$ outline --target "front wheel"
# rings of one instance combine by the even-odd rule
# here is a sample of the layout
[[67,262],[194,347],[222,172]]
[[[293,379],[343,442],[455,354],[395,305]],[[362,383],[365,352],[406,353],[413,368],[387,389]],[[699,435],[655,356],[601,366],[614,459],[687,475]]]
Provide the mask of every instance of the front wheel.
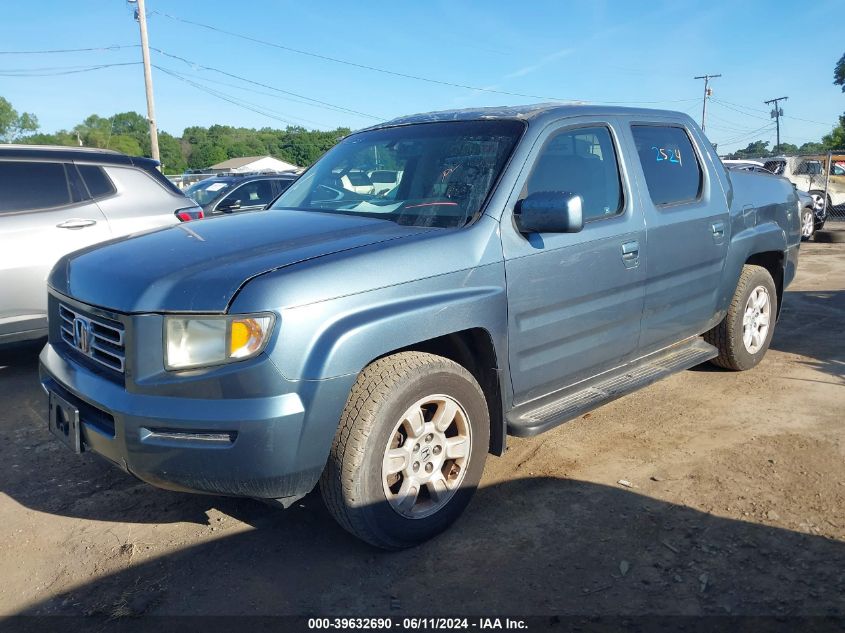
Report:
[[767,269],[754,265],[745,265],[742,270],[738,284],[725,318],[715,327],[704,334],[704,339],[718,349],[719,355],[710,362],[724,368],[741,371],[753,368],[761,361],[769,346],[773,335],[777,312],[777,296],[774,282]]
[[485,397],[475,378],[463,367],[446,358],[421,352],[402,352],[377,360],[362,371],[349,396],[320,485],[321,493],[329,511],[345,529],[370,544],[387,549],[402,549],[423,542],[444,530],[455,521],[469,502],[480,480],[489,444],[489,416]]
[[801,213],[801,241],[808,241],[813,235],[815,231],[815,216],[812,208],[806,206]]

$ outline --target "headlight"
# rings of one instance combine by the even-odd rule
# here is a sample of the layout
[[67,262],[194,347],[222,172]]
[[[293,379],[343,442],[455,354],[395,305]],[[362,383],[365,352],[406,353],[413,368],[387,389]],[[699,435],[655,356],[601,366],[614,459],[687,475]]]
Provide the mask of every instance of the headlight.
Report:
[[174,370],[222,364],[245,359],[255,356],[262,351],[268,340],[273,329],[274,315],[269,314],[212,316],[199,318],[177,317],[165,317],[165,364],[167,369]]

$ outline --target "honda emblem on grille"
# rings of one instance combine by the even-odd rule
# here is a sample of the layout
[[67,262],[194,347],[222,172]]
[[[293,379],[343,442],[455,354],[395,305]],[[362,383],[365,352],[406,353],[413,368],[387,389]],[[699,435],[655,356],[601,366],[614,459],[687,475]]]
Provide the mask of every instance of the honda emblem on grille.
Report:
[[73,343],[76,348],[86,355],[90,353],[91,333],[91,326],[90,321],[82,317],[76,316],[73,321]]

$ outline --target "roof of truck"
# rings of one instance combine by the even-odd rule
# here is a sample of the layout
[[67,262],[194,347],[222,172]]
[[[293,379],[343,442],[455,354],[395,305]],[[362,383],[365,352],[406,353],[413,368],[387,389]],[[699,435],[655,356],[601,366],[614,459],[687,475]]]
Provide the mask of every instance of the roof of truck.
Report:
[[457,109],[407,115],[367,128],[372,129],[417,123],[448,121],[504,119],[532,121],[541,118],[555,119],[573,116],[606,115],[639,115],[647,118],[656,117],[676,117],[690,118],[684,113],[674,111],[575,103],[540,103],[526,105]]

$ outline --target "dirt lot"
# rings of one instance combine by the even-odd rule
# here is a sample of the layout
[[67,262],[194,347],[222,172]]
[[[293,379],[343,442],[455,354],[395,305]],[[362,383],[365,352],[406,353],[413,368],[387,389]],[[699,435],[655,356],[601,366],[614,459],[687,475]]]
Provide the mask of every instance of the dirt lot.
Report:
[[489,459],[482,486],[463,518],[449,531],[429,544],[399,554],[374,551],[334,525],[314,493],[285,513],[251,501],[184,495],[152,489],[87,454],[79,459],[49,437],[44,423],[45,401],[37,381],[36,347],[0,352],[0,614],[28,613],[129,615],[148,614],[520,614],[845,614],[845,262],[845,244],[809,244],[802,248],[799,276],[788,293],[770,353],[757,369],[740,375],[704,367],[685,372],[532,440],[511,439],[506,457]]

